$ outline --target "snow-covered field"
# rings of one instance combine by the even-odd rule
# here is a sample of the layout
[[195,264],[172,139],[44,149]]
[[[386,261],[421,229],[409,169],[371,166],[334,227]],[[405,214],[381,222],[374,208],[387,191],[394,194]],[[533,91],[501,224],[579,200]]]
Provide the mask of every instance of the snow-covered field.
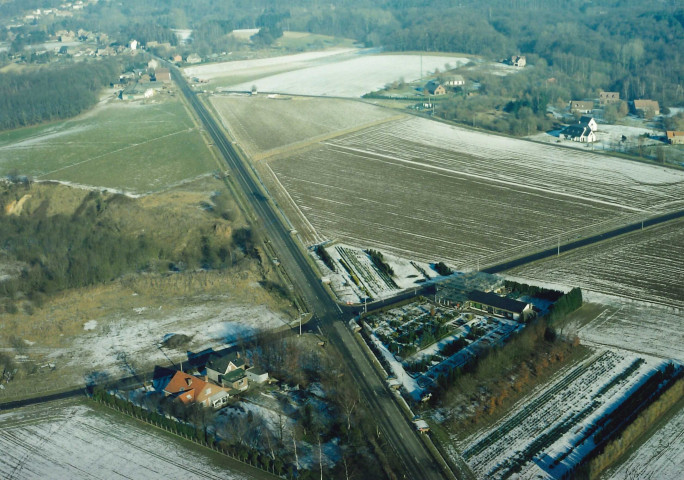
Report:
[[[335,48],[326,50],[278,57],[204,65],[183,69],[186,76],[209,80],[230,90],[251,91],[253,84],[262,92],[320,96],[345,97],[359,97],[366,93],[374,91],[402,78],[408,82],[420,79],[424,75],[437,69],[444,70],[447,63],[451,69],[468,62],[467,58],[449,55],[377,54],[375,50],[342,49]],[[249,76],[249,81],[238,80]]]
[[[269,166],[277,179],[271,189],[284,188],[288,195],[280,199],[281,206],[308,243],[330,240],[364,248],[372,248],[425,262],[445,261],[460,270],[476,269],[509,258],[596,233],[664,211],[684,207],[684,173],[583,151],[571,150],[469,130],[418,118],[391,121],[327,140],[285,156],[269,160]],[[310,224],[316,233],[306,236]]]
[[611,412],[640,385],[665,364],[662,360],[640,357],[617,351],[602,351],[569,372],[564,372],[544,390],[539,392],[487,431],[479,432],[463,443],[463,456],[479,478],[505,478],[512,473],[520,470],[520,478],[558,479],[575,465],[594,448],[593,425],[600,419]]
[[259,91],[277,93],[320,96],[347,97],[358,97],[381,88],[387,84],[402,78],[408,82],[420,79],[423,75],[436,69],[444,70],[447,63],[453,68],[468,62],[464,57],[427,55],[423,56],[417,55],[382,55],[368,54],[362,51],[356,57],[337,62],[311,66],[293,71],[276,74],[256,80],[229,86],[231,90],[249,91],[253,85],[257,85]]
[[110,412],[95,411],[88,406],[74,401],[36,405],[0,414],[0,477],[6,479],[55,479],[107,479],[122,478],[156,480],[166,480],[172,478],[197,479],[244,479],[250,477],[242,473],[236,474],[219,465],[215,456],[190,448],[153,428],[147,428],[129,419]]
[[623,463],[613,470],[606,473],[601,478],[605,480],[680,480],[684,471],[684,409],[681,409],[668,423],[657,431],[635,452]]

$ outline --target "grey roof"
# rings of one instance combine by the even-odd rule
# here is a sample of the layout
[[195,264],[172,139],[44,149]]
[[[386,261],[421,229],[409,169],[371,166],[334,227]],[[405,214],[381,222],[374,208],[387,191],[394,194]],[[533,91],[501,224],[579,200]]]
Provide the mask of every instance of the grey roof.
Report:
[[245,360],[243,357],[239,357],[239,353],[235,352],[214,352],[209,356],[206,367],[217,372],[226,373],[229,363],[233,363],[238,368],[239,368],[245,365]]
[[521,314],[528,304],[524,302],[504,297],[502,297],[494,293],[475,290],[470,292],[468,297],[470,301],[476,302],[482,304],[510,312]]
[[226,374],[220,376],[221,382],[233,383],[242,379],[246,377],[245,370],[239,369],[230,372]]
[[562,130],[561,134],[570,136],[574,138],[580,137],[588,135],[591,131],[590,127],[585,123],[579,123],[581,124],[571,125]]
[[431,94],[433,94],[440,85],[440,83],[434,80],[430,80],[425,86],[425,89]]
[[578,122],[580,124],[588,124],[591,120],[595,119],[591,116],[589,116],[583,115],[585,116],[581,116]]

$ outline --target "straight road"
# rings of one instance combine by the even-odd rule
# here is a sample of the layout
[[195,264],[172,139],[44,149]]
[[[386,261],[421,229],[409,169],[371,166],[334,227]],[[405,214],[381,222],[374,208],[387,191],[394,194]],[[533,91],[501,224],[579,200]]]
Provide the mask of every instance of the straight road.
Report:
[[241,158],[207,109],[176,68],[171,68],[172,76],[223,156],[238,186],[245,195],[257,218],[258,225],[264,229],[279,259],[295,286],[301,293],[322,330],[332,345],[339,349],[348,360],[348,365],[363,394],[372,416],[376,419],[385,439],[393,448],[404,467],[403,471],[398,473],[410,479],[444,479],[445,475],[440,468],[438,462],[420,440],[413,426],[404,418],[387,386],[374,370],[369,360],[363,353],[343,321],[350,318],[351,308],[344,309],[329,296],[319,278],[290,234],[289,230],[282,222],[273,204],[269,201],[268,194],[262,188],[250,166]]

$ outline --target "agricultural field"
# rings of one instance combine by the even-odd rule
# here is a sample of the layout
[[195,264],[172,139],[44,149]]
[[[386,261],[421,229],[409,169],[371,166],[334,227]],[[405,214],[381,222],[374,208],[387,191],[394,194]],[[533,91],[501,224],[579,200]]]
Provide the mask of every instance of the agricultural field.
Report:
[[112,96],[87,113],[70,120],[0,133],[0,176],[15,173],[32,177],[38,180],[52,180],[139,194],[159,191],[216,170],[216,161],[179,98],[169,97],[147,103],[135,102],[130,103],[116,100]]
[[670,313],[680,313],[684,307],[684,284],[680,279],[684,278],[684,219],[679,219],[598,244],[567,253],[558,258],[553,258],[509,270],[507,274],[543,283],[562,283],[579,286],[584,290],[611,296],[619,296],[634,302],[662,305],[671,307]]
[[585,362],[560,374],[548,387],[535,394],[491,428],[470,437],[461,444],[463,458],[479,478],[506,478],[516,472],[523,478],[561,478],[595,448],[616,426],[616,419],[626,420],[636,404],[652,392],[662,388],[662,378],[672,378],[664,361],[652,358],[643,358],[615,351],[601,351]]
[[372,248],[428,263],[442,260],[460,270],[473,269],[605,230],[661,212],[683,207],[684,173],[577,150],[564,149],[473,131],[419,118],[406,118],[384,123],[326,140],[291,154],[270,158],[268,166],[274,177],[263,175],[273,191],[281,187],[288,193],[277,195],[282,208],[308,243],[331,240],[363,248]]
[[363,50],[347,48],[333,48],[325,50],[278,57],[239,61],[189,67],[183,70],[186,76],[208,82],[208,88],[227,89],[233,91],[250,91],[254,85],[262,92],[314,96],[343,97],[360,97],[366,93],[377,90],[389,83],[403,79],[408,82],[419,79],[430,72],[455,68],[468,62],[468,58],[457,55],[422,55],[408,54],[379,54],[374,50]]
[[8,479],[34,479],[57,478],[83,479],[139,478],[164,480],[170,478],[205,479],[240,479],[257,478],[243,471],[232,473],[226,458],[195,446],[121,415],[84,402],[71,400],[37,405],[0,414],[0,477]]
[[599,477],[604,480],[675,480],[680,479],[684,468],[684,407],[679,410],[669,422],[658,430],[620,465]]
[[323,139],[350,131],[354,131],[393,118],[393,112],[363,103],[334,99],[317,99],[308,97],[215,95],[210,97],[213,106],[219,114],[230,133],[239,139],[239,147],[254,160],[259,160],[294,149],[306,147]]

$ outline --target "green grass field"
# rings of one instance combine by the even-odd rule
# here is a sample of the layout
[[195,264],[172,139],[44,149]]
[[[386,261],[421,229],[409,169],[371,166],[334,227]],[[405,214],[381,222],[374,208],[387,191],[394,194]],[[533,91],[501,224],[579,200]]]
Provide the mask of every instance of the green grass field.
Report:
[[0,175],[15,173],[32,176],[39,180],[56,180],[141,193],[153,192],[212,171],[218,168],[212,155],[179,99],[167,98],[150,104],[120,102],[103,104],[75,119],[0,133]]

